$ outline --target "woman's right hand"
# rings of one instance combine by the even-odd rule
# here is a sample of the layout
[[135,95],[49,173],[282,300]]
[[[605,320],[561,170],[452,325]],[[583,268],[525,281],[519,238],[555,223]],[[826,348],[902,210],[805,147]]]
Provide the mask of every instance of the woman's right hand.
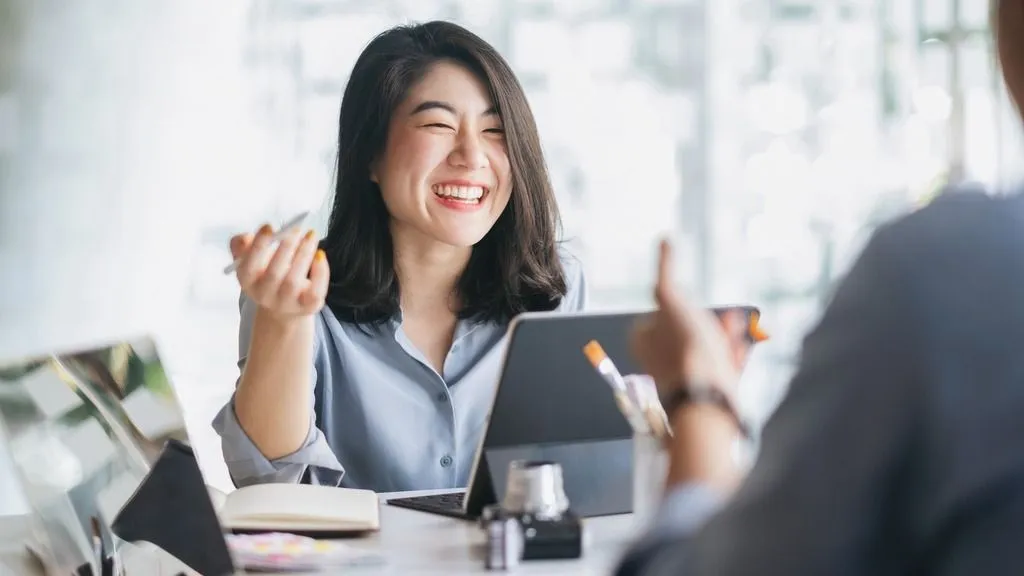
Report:
[[327,291],[329,276],[329,268],[324,251],[317,248],[317,240],[312,230],[302,234],[300,229],[289,231],[281,240],[275,249],[272,243],[273,229],[265,224],[255,235],[250,233],[235,236],[231,239],[230,247],[233,258],[240,260],[236,275],[242,290],[266,313],[280,320],[285,320],[312,315],[323,307]]

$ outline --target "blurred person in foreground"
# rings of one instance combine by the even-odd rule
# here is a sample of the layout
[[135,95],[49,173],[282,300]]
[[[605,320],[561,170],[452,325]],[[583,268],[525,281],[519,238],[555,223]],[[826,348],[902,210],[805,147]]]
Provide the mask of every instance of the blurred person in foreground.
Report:
[[[659,310],[634,336],[635,353],[667,399],[674,431],[666,498],[659,518],[617,568],[620,575],[859,574],[914,574],[971,575],[1021,573],[1024,567],[1024,334],[1024,200],[1020,195],[995,197],[968,190],[950,191],[923,209],[880,229],[847,275],[815,329],[805,339],[798,369],[788,394],[764,430],[760,457],[747,475],[734,463],[729,449],[739,430],[729,404],[736,385],[736,369],[730,358],[728,336],[703,312],[671,288],[668,247],[664,245],[656,293]],[[998,53],[1006,83],[1019,110],[1024,99],[1024,1],[1004,0],[993,5]],[[716,394],[679,395],[678,389],[715,390]]]

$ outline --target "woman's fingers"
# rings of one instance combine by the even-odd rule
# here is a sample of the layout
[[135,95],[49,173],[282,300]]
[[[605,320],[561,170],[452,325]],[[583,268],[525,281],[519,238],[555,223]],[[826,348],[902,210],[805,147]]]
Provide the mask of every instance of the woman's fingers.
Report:
[[254,292],[259,295],[259,298],[265,301],[272,298],[276,298],[282,283],[291,268],[292,262],[301,239],[300,231],[292,230],[285,234],[278,244],[277,248],[265,269],[261,277],[253,288]]
[[299,298],[300,306],[305,310],[312,312],[318,311],[324,304],[328,289],[330,273],[326,255],[322,249],[315,251],[312,264],[309,270],[309,284],[306,290],[302,292]]
[[282,282],[277,295],[282,301],[291,302],[296,301],[302,292],[307,289],[310,283],[308,279],[312,262],[317,249],[317,241],[313,230],[309,230],[301,239],[293,257],[290,268]]
[[236,274],[242,288],[247,291],[262,277],[264,270],[272,255],[271,248],[272,228],[268,225],[264,225],[257,232],[247,251],[240,262]]
[[232,258],[237,260],[245,255],[250,248],[254,239],[254,234],[250,233],[237,235],[232,237],[229,244]]
[[285,316],[295,316],[315,313],[324,305],[329,279],[329,269],[324,253],[317,249],[318,242],[312,229],[303,235],[299,229],[291,230],[275,238],[273,230],[269,225],[265,225],[255,234],[241,234],[233,237],[230,242],[231,254],[239,263],[236,273],[240,286],[247,296],[264,308]]

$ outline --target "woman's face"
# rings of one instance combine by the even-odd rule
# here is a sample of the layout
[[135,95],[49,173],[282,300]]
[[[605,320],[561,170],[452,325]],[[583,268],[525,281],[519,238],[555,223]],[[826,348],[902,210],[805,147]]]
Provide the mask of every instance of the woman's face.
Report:
[[444,244],[468,247],[480,241],[492,227],[509,202],[512,187],[509,163],[501,121],[483,83],[462,65],[443,60],[434,65],[420,83],[415,86],[392,116],[385,151],[371,168],[371,177],[379,186],[394,226],[406,227]]

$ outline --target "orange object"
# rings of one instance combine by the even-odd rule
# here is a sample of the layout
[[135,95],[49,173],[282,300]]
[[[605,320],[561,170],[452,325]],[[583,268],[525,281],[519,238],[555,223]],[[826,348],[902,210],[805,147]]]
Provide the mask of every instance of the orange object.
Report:
[[598,368],[602,361],[607,358],[607,354],[596,340],[592,340],[584,346],[583,351],[588,359],[595,368]]
[[759,323],[760,313],[755,313],[750,316],[748,329],[748,333],[751,339],[755,342],[762,342],[770,338],[769,336],[765,331],[760,328]]

